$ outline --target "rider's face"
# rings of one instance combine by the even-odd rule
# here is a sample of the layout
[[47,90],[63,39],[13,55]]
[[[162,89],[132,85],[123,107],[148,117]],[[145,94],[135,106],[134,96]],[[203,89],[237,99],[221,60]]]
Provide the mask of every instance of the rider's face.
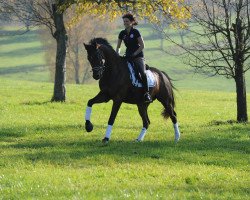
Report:
[[132,21],[131,21],[127,18],[123,18],[124,26],[126,28],[132,27],[133,24]]

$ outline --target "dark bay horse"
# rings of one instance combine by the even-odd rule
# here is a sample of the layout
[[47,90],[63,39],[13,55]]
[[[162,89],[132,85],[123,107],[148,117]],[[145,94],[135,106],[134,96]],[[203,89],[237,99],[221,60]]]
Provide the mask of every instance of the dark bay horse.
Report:
[[[144,102],[143,96],[144,92],[143,88],[138,88],[132,85],[129,72],[127,65],[127,60],[120,56],[119,56],[105,38],[94,38],[88,44],[84,44],[87,53],[88,59],[92,67],[93,77],[95,80],[99,80],[99,84],[100,92],[93,98],[88,101],[85,117],[85,128],[87,132],[91,132],[93,129],[93,125],[90,120],[93,105],[99,103],[108,102],[109,100],[113,100],[112,110],[109,118],[105,136],[102,141],[106,144],[109,140],[111,135],[112,127],[120,107],[123,102],[131,104],[137,104],[138,110],[143,122],[143,127],[136,141],[141,141],[143,140],[150,123],[147,111],[149,104]],[[174,112],[175,103],[173,91],[173,86],[170,79],[167,74],[155,68],[149,68],[155,77],[156,83],[154,87],[150,88],[150,93],[153,100],[157,99],[165,107],[162,115],[166,118],[170,117],[174,125],[175,137],[175,142],[179,141],[180,135],[175,110]]]

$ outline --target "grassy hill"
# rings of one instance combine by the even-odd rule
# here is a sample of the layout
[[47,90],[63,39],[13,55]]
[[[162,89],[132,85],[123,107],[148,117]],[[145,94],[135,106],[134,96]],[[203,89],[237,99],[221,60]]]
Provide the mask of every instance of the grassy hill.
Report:
[[0,30],[0,75],[0,79],[5,78],[13,79],[18,80],[27,80],[40,82],[49,81],[49,73],[48,68],[45,61],[44,52],[42,44],[39,39],[38,35],[37,30],[33,30],[22,35],[16,35],[17,31],[16,31],[18,27],[4,27],[4,29]]
[[[110,144],[106,146],[101,145],[111,108],[111,102],[94,106],[92,118],[94,129],[91,133],[85,133],[83,116],[88,99],[97,94],[98,88],[96,84],[88,85],[67,84],[67,103],[50,103],[54,83],[49,83],[49,73],[44,61],[44,51],[37,37],[36,29],[25,35],[17,36],[0,37],[0,134],[0,199],[175,199],[249,199],[249,147],[250,125],[234,123],[236,112],[235,95],[232,83],[220,78],[207,79],[188,73],[188,69],[175,57],[169,57],[156,48],[160,41],[154,39],[146,41],[147,48],[146,55],[149,64],[165,70],[176,80],[175,84],[179,90],[176,94],[177,112],[181,134],[181,141],[175,145],[173,129],[170,119],[166,122],[161,116],[162,107],[159,102],[154,102],[149,108],[149,115],[151,123],[144,142],[140,143],[133,142],[140,132],[142,123],[136,107],[132,105],[123,104],[117,117],[114,127]],[[151,34],[149,29],[146,27],[142,29],[146,36]],[[12,29],[5,29],[4,32],[14,33]],[[248,92],[248,103],[250,97]]]
[[[6,77],[13,79],[49,82],[49,75],[48,66],[46,66],[44,54],[44,49],[41,42],[38,37],[37,30],[32,30],[26,34],[14,36],[4,36],[0,37],[0,46],[1,44],[0,53],[0,78]],[[179,57],[169,55],[160,50],[160,41],[156,34],[150,26],[146,24],[138,26],[145,40],[146,47],[145,52],[146,60],[149,65],[165,71],[175,80],[174,83],[177,88],[201,90],[229,91],[234,93],[235,89],[235,85],[234,80],[229,80],[222,77],[208,77],[193,73],[191,68],[185,65]],[[14,35],[16,27],[6,27],[0,31],[1,34],[10,35]],[[115,48],[116,44],[116,39],[119,32],[124,27],[119,27],[110,38],[111,38],[110,42]],[[247,88],[250,88],[250,71],[246,75],[246,82]],[[166,49],[170,48],[172,44],[165,40],[164,47]],[[174,38],[179,36],[173,35]]]

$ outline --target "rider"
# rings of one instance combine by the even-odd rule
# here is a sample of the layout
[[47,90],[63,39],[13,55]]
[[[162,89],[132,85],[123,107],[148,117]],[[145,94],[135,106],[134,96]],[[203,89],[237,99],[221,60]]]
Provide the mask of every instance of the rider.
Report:
[[142,81],[143,86],[145,91],[144,97],[144,101],[147,103],[153,102],[150,94],[149,93],[149,89],[147,81],[146,72],[145,62],[144,55],[142,50],[144,49],[144,42],[142,37],[140,33],[137,29],[134,28],[138,23],[135,18],[131,13],[128,13],[122,16],[122,17],[124,24],[125,28],[126,29],[121,31],[118,37],[116,52],[119,54],[122,41],[123,40],[126,47],[126,53],[125,55],[128,59],[133,60],[136,65],[141,75]]

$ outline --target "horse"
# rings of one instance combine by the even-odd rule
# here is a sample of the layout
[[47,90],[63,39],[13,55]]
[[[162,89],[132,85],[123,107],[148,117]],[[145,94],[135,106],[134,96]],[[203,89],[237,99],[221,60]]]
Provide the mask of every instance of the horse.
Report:
[[[95,104],[107,102],[113,99],[113,103],[111,112],[106,130],[105,136],[102,141],[104,143],[108,143],[110,139],[113,125],[118,112],[122,103],[136,104],[143,123],[143,126],[139,135],[136,141],[140,142],[143,141],[145,135],[150,123],[147,110],[150,103],[145,103],[143,98],[144,92],[143,88],[139,88],[132,85],[130,78],[130,74],[127,66],[128,64],[128,60],[118,54],[105,38],[95,38],[90,40],[88,44],[83,43],[87,52],[87,58],[92,68],[92,75],[95,80],[99,80],[99,85],[100,91],[96,96],[88,101],[85,116],[85,128],[87,132],[91,132],[93,129],[93,125],[90,120],[92,111],[92,106]],[[180,139],[180,134],[175,109],[175,100],[173,91],[174,87],[169,76],[164,72],[152,67],[146,66],[152,73],[155,79],[155,86],[150,88],[150,94],[153,101],[156,99],[163,105],[164,109],[162,113],[163,117],[166,118],[170,117],[173,124],[175,136],[175,143]]]

